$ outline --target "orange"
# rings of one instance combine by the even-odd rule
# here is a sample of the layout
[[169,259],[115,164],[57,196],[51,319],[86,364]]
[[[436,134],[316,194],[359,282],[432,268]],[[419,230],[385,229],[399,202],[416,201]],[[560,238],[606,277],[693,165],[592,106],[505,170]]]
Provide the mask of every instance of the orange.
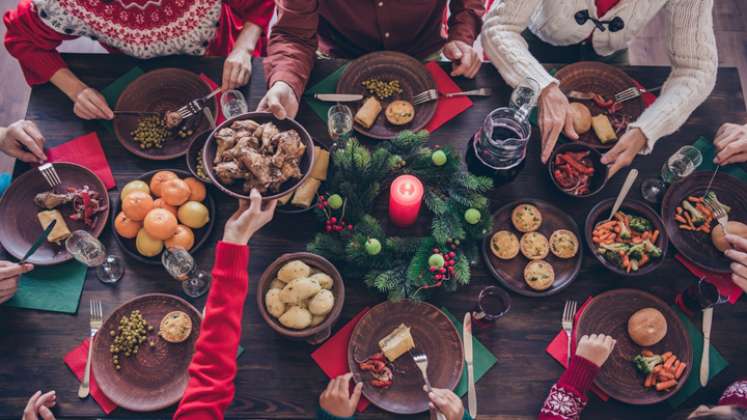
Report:
[[136,237],[138,232],[142,226],[142,223],[130,219],[122,212],[120,212],[115,219],[115,229],[118,234],[123,238],[132,239]]
[[151,193],[157,197],[161,197],[161,185],[166,181],[172,179],[177,179],[178,177],[174,172],[170,171],[160,171],[153,175],[150,181],[150,187]]
[[205,205],[199,202],[194,201],[190,201],[178,208],[178,218],[181,223],[191,228],[196,229],[202,228],[204,226],[209,222],[210,218],[209,211]]
[[134,221],[142,221],[145,217],[154,207],[152,196],[141,191],[132,191],[122,200],[122,210],[126,217]]
[[153,209],[148,213],[143,222],[143,226],[148,235],[157,240],[165,240],[171,238],[176,233],[177,227],[177,219],[172,213],[165,209]]
[[184,181],[178,178],[176,179],[171,179],[166,181],[161,184],[161,196],[166,203],[173,206],[179,206],[188,201],[191,194],[190,186]]
[[167,248],[180,248],[184,249],[188,251],[193,247],[195,239],[194,235],[192,231],[189,227],[181,224],[177,226],[176,233],[169,239],[165,240],[165,244]]
[[160,208],[168,210],[170,212],[176,216],[177,216],[177,207],[171,205],[165,202],[162,198],[159,198],[154,201],[154,208]]
[[191,201],[203,201],[206,197],[206,189],[205,184],[193,177],[189,177],[184,179],[190,188],[191,192],[189,199]]

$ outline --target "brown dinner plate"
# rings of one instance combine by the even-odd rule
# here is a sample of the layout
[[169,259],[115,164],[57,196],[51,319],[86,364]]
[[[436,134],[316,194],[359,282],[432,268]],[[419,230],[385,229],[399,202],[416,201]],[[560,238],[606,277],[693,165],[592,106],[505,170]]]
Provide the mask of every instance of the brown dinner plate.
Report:
[[[574,220],[567,214],[553,205],[544,201],[536,199],[524,199],[507,204],[493,214],[493,231],[486,235],[483,241],[482,251],[484,260],[489,270],[498,281],[511,290],[522,295],[532,297],[541,297],[556,294],[570,285],[579,273],[583,256],[580,232]],[[520,252],[515,258],[508,260],[499,259],[492,253],[490,245],[492,235],[501,230],[507,230],[514,233],[520,241],[523,234],[514,227],[511,218],[512,212],[515,207],[525,203],[532,204],[538,208],[542,215],[543,220],[538,232],[542,234],[549,240],[553,232],[559,229],[569,230],[574,233],[578,241],[578,252],[574,257],[567,259],[557,257],[550,252],[544,260],[552,265],[555,273],[555,280],[551,287],[543,291],[537,291],[530,288],[524,279],[524,269],[530,261]]]
[[463,350],[461,341],[453,324],[445,314],[435,307],[427,303],[407,300],[396,302],[387,301],[377,305],[367,312],[353,330],[349,343],[347,355],[349,367],[354,377],[355,382],[364,382],[362,394],[375,405],[383,410],[397,414],[414,414],[428,411],[428,396],[423,390],[424,382],[420,371],[409,354],[405,353],[393,363],[393,384],[386,389],[372,387],[369,383],[372,375],[359,369],[356,360],[361,361],[381,351],[378,345],[379,340],[386,336],[402,323],[409,326],[417,350],[426,354],[429,362],[428,375],[431,385],[438,388],[454,389],[460,380],[463,369]]
[[[16,178],[0,200],[0,243],[13,257],[20,259],[28,252],[34,242],[42,234],[43,229],[37,217],[38,212],[45,210],[36,206],[33,201],[35,194],[51,190],[41,173],[34,168]],[[101,234],[108,220],[109,208],[109,199],[106,188],[98,176],[85,167],[70,163],[54,163],[54,167],[62,183],[53,190],[62,194],[69,187],[82,188],[85,184],[98,193],[107,209],[97,215],[93,227],[88,227],[81,221],[73,221],[68,217],[72,209],[69,204],[58,207],[70,231],[85,230],[97,237]],[[64,243],[59,245],[45,241],[27,261],[32,264],[43,266],[58,264],[74,258],[65,249]]]
[[[670,306],[652,294],[637,289],[618,289],[599,294],[586,306],[575,327],[576,341],[584,335],[605,334],[617,340],[614,350],[602,367],[594,383],[612,398],[625,403],[637,405],[646,405],[658,403],[667,399],[676,393],[685,383],[693,365],[692,349],[689,337],[681,320]],[[627,322],[631,315],[642,308],[655,308],[663,314],[667,322],[667,334],[660,342],[648,349],[659,355],[671,350],[687,366],[677,385],[669,391],[658,392],[652,388],[645,388],[643,384],[645,376],[636,370],[633,360],[643,349],[631,340],[627,331]]]
[[[679,223],[674,218],[676,208],[689,196],[701,197],[705,193],[710,179],[712,175],[712,171],[702,171],[693,174],[669,187],[662,201],[661,216],[670,239],[679,252],[697,265],[707,270],[720,273],[731,273],[730,260],[713,245],[710,234],[682,230],[678,227]],[[729,220],[747,223],[747,184],[723,172],[719,172],[714,179],[711,188],[721,202],[730,207]]]
[[[562,67],[555,76],[560,82],[560,89],[567,95],[572,91],[592,92],[601,95],[606,99],[613,99],[614,95],[626,89],[637,86],[633,79],[620,69],[605,63],[584,61],[571,64]],[[633,123],[642,113],[644,109],[643,98],[639,97],[622,103],[622,108],[619,113],[628,116]],[[593,129],[579,136],[579,141],[600,149],[608,149],[615,145],[615,141],[604,144],[600,142]],[[572,102],[580,102],[587,106],[593,116],[600,114],[607,114],[606,109],[597,106],[592,100],[578,100],[568,98]]]
[[[98,386],[107,397],[119,407],[136,412],[149,412],[163,409],[177,403],[183,395],[189,379],[187,369],[190,363],[199,332],[201,319],[200,314],[191,304],[178,297],[166,294],[155,293],[139,296],[121,305],[113,311],[95,337],[91,363]],[[138,353],[129,357],[119,356],[121,369],[117,371],[114,367],[110,347],[113,341],[110,331],[116,330],[122,317],[130,314],[134,310],[139,310],[147,322],[154,327],[154,331],[148,334],[148,339],[155,343],[155,347],[150,348],[146,341],[140,348]],[[179,343],[169,343],[157,335],[162,318],[171,311],[182,311],[190,316],[192,323],[192,331],[186,341]]]
[[[207,96],[211,92],[209,87],[194,73],[186,70],[175,68],[164,68],[151,71],[139,77],[125,88],[118,100],[115,107],[115,111],[161,112],[168,111],[174,111],[188,103],[189,101]],[[184,121],[184,127],[194,131],[191,136],[184,138],[179,137],[174,134],[165,140],[162,148],[141,149],[139,144],[134,140],[131,134],[136,128],[143,115],[117,115],[113,121],[114,131],[119,142],[130,152],[145,159],[154,160],[169,160],[185,155],[192,141],[201,133],[211,128],[204,114],[200,113]],[[216,105],[214,100],[209,100],[206,105],[215,116]]]
[[[384,81],[399,80],[403,92],[381,101],[382,109],[373,125],[368,129],[354,122],[354,129],[360,133],[369,137],[379,139],[390,139],[396,137],[402,130],[411,130],[416,131],[425,127],[432,118],[435,112],[437,101],[431,101],[415,106],[415,116],[410,123],[399,126],[391,124],[386,120],[385,113],[386,106],[394,100],[404,100],[410,102],[418,94],[431,89],[436,89],[436,85],[428,72],[421,62],[405,54],[391,51],[383,51],[366,54],[350,63],[339,80],[337,86],[337,93],[356,94],[361,94],[367,97],[372,95],[362,85],[363,81],[371,79],[379,79]],[[360,101],[350,104],[354,115],[364,101]]]

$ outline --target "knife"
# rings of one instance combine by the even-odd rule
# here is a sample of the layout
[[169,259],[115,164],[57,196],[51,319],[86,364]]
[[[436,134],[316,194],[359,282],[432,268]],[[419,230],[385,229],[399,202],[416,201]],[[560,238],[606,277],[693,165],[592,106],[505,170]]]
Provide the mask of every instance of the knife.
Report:
[[477,406],[475,384],[473,360],[473,348],[472,335],[471,316],[469,312],[467,312],[464,317],[463,330],[463,334],[465,361],[467,365],[468,381],[468,408],[470,416],[475,420],[477,417]]
[[33,255],[46,239],[58,221],[53,219],[51,223],[47,226],[39,237],[35,241],[29,250],[23,257],[19,262],[19,264],[23,264]]
[[702,329],[704,342],[700,368],[700,384],[704,387],[706,386],[709,378],[709,357],[710,337],[713,313],[713,307],[709,307],[703,310],[703,314]]
[[330,102],[353,102],[358,101],[363,99],[363,95],[357,94],[340,94],[332,93],[334,94],[315,93],[314,98],[321,101]]

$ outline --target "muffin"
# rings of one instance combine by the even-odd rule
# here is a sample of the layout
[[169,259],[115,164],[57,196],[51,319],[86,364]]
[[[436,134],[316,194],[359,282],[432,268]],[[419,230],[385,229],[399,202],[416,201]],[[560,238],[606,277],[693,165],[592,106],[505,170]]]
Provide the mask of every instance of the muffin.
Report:
[[186,340],[191,333],[192,327],[192,320],[185,312],[179,311],[172,311],[163,318],[160,324],[159,335],[168,342],[173,343],[180,343]]
[[542,291],[551,287],[555,278],[555,274],[552,265],[543,260],[533,260],[528,263],[524,270],[524,279],[530,288],[537,291]]
[[566,259],[574,257],[577,254],[579,245],[578,239],[574,233],[565,229],[559,229],[552,233],[549,242],[552,254],[560,258]]
[[513,209],[511,218],[514,225],[517,230],[524,233],[537,230],[542,225],[542,214],[536,206],[529,204],[520,204]]
[[394,125],[403,125],[407,124],[413,120],[415,113],[413,105],[409,102],[402,100],[397,100],[390,103],[385,110],[385,116],[388,122]]
[[490,246],[492,253],[498,258],[505,260],[511,259],[517,256],[519,252],[519,241],[515,234],[507,230],[502,230],[497,232],[491,237]]
[[543,259],[549,254],[549,244],[547,238],[542,234],[538,232],[530,232],[523,235],[520,241],[520,250],[525,257],[531,260],[538,260]]

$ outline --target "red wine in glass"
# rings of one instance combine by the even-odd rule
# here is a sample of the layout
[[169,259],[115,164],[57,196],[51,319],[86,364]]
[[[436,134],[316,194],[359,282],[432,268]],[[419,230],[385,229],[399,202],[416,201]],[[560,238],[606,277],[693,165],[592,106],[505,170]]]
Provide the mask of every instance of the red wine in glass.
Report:
[[476,308],[473,310],[471,315],[474,323],[477,328],[485,328],[495,326],[495,322],[509,311],[511,306],[511,299],[508,293],[502,288],[495,286],[488,286],[480,291]]
[[705,309],[725,302],[726,298],[721,296],[716,286],[701,277],[698,282],[693,284],[676,296],[675,301],[681,310],[691,317]]

